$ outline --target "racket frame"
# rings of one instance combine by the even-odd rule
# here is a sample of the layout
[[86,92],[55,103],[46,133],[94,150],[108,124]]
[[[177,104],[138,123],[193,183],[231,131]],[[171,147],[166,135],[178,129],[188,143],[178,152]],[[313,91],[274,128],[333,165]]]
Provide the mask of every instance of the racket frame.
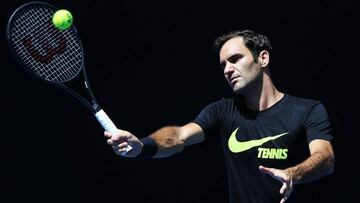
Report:
[[[15,10],[11,16],[8,22],[6,31],[7,41],[13,56],[25,71],[35,78],[53,86],[57,87],[63,90],[67,93],[71,95],[86,106],[95,116],[105,130],[113,134],[117,132],[117,128],[111,120],[98,104],[94,95],[91,89],[88,79],[85,67],[85,55],[82,42],[79,34],[74,25],[70,27],[76,36],[77,41],[79,44],[81,51],[81,65],[78,71],[74,76],[67,80],[62,82],[52,81],[47,80],[37,75],[33,72],[29,70],[27,66],[19,57],[12,45],[10,34],[11,23],[13,22],[13,18],[17,15],[17,13],[26,7],[32,6],[36,4],[43,6],[47,6],[55,12],[57,9],[53,5],[46,3],[38,1],[32,1],[34,2],[29,2],[22,5]],[[77,92],[65,85],[65,83],[74,81],[79,76],[82,71],[83,82],[91,101],[89,101]],[[128,145],[125,152],[120,153],[124,155],[133,148],[129,145]]]
[[[63,89],[63,90],[77,99],[87,107],[91,112],[95,113],[102,109],[99,106],[95,97],[91,89],[86,71],[85,64],[85,55],[83,45],[80,39],[80,35],[74,25],[67,29],[71,29],[76,36],[76,38],[81,50],[81,65],[77,73],[71,78],[66,81],[62,82],[50,81],[43,78],[37,75],[27,67],[21,59],[19,59],[18,55],[14,49],[11,43],[10,30],[13,19],[18,12],[29,6],[33,6],[35,3],[42,6],[46,6],[52,9],[55,13],[56,9],[53,5],[43,2],[35,1],[33,2],[29,2],[22,5],[14,11],[9,20],[7,24],[7,28],[6,33],[8,43],[11,51],[15,59],[20,63],[22,68],[28,73],[35,78],[40,80],[46,83],[57,87]],[[91,102],[87,100],[81,95],[77,92],[70,88],[65,85],[68,82],[74,81],[76,77],[80,77],[80,72],[82,72],[83,82],[89,96],[90,96]]]

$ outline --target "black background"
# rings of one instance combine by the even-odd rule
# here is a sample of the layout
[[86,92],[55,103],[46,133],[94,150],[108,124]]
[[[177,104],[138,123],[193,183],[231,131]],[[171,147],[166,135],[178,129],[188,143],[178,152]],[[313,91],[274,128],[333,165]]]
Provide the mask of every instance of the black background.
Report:
[[[358,177],[355,165],[358,155],[357,145],[358,137],[357,129],[359,109],[357,100],[359,57],[359,26],[360,3],[356,1],[291,1],[284,3],[265,1],[221,1],[217,2],[173,1],[158,2],[152,1],[58,1],[47,1],[59,8],[65,8],[71,11],[74,17],[74,23],[81,36],[86,56],[86,67],[93,91],[101,105],[118,127],[132,132],[142,138],[164,125],[184,124],[193,119],[205,105],[231,93],[218,66],[218,57],[211,49],[212,42],[219,34],[236,29],[252,29],[268,36],[273,44],[274,52],[271,57],[271,71],[275,84],[281,91],[297,96],[321,100],[327,108],[334,131],[334,146],[336,157],[335,173],[319,181],[321,188],[318,192],[322,197],[322,202],[338,202],[334,199],[355,203],[355,189]],[[21,199],[38,202],[69,201],[160,202],[228,202],[226,177],[223,157],[218,138],[209,138],[206,142],[186,148],[184,152],[168,158],[156,160],[141,160],[125,159],[115,155],[103,136],[103,131],[92,114],[77,101],[52,87],[30,78],[12,58],[6,42],[6,24],[13,11],[27,1],[6,1],[1,4],[1,41],[1,112],[3,117],[0,146],[1,168],[1,202],[16,202]]]

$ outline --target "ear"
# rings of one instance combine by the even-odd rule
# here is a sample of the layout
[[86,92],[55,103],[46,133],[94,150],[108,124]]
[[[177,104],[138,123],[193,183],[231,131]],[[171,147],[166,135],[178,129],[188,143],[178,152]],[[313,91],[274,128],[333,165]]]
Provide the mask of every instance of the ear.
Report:
[[258,57],[258,60],[262,68],[263,67],[267,67],[269,63],[270,57],[269,52],[265,50],[264,50],[262,51],[261,51]]

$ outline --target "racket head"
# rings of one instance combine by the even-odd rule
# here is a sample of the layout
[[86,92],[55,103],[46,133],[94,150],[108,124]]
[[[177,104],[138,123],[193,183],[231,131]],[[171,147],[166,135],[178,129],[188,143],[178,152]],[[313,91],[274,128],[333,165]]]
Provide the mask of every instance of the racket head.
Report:
[[10,18],[7,25],[7,40],[14,57],[28,73],[46,82],[61,84],[73,79],[83,70],[85,75],[84,64],[84,52],[80,37],[74,25],[67,29],[63,30],[57,29],[52,23],[52,17],[57,9],[53,6],[49,4],[41,2],[29,2],[16,9]]

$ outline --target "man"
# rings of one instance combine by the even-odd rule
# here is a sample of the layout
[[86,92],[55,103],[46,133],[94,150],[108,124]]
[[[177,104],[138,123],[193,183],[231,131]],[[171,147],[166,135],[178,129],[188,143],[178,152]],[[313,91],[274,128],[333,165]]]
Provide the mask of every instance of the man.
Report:
[[[277,90],[272,81],[269,68],[270,54],[272,50],[271,44],[267,37],[249,30],[231,32],[220,37],[215,42],[215,47],[219,53],[221,67],[225,77],[234,93],[234,98],[224,98],[209,105],[202,110],[195,120],[183,126],[167,126],[158,130],[146,138],[140,140],[129,132],[120,130],[115,134],[105,133],[108,144],[112,146],[116,154],[128,157],[151,157],[158,158],[170,156],[183,150],[186,146],[204,141],[206,135],[219,128],[229,177],[230,202],[285,202],[290,196],[296,184],[312,181],[333,172],[334,166],[334,155],[331,143],[332,136],[329,120],[324,106],[318,101],[300,98],[288,95]],[[127,145],[131,145],[133,149],[125,154]]]

